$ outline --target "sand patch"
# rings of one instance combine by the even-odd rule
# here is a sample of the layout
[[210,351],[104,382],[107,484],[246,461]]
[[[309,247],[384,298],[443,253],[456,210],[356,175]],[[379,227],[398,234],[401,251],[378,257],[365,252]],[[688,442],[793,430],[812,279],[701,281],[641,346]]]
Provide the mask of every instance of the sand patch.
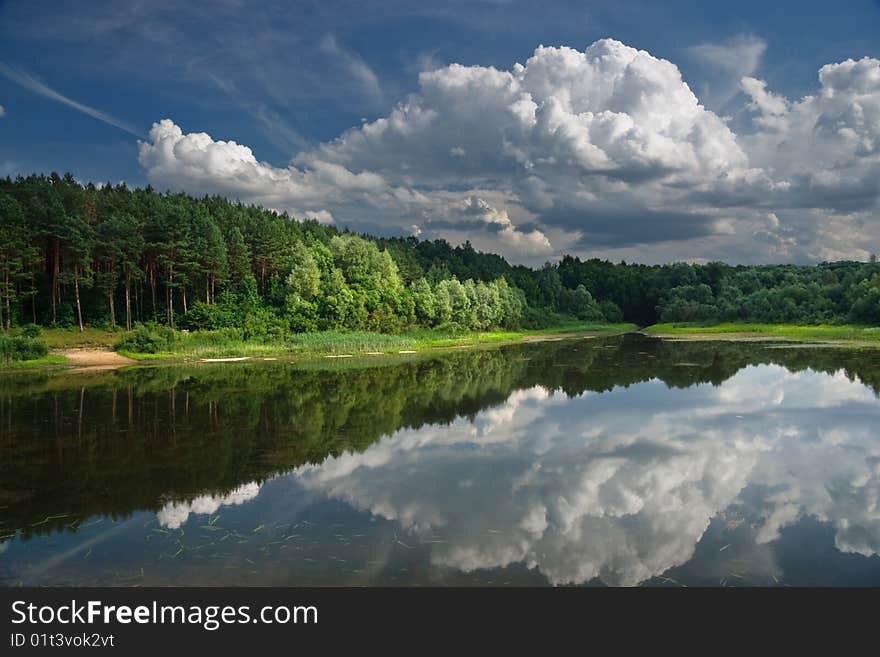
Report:
[[87,368],[102,368],[109,369],[134,364],[136,361],[125,357],[113,351],[107,349],[87,348],[72,348],[68,349],[63,349],[56,352],[64,356],[75,366]]

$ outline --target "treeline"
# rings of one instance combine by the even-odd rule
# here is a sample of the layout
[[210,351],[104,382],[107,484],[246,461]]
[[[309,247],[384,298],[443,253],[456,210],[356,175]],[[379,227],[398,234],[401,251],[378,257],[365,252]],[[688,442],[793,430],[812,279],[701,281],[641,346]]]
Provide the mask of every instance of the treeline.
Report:
[[619,306],[627,320],[644,325],[659,322],[694,321],[711,323],[720,321],[805,324],[836,323],[880,324],[880,267],[873,257],[869,263],[848,261],[827,263],[811,266],[788,265],[732,266],[717,262],[700,265],[681,263],[659,266],[615,264],[597,260],[582,261],[565,256],[556,268],[560,290],[583,284],[598,298],[611,300]]
[[[191,330],[237,328],[245,338],[334,329],[394,332],[415,326],[476,330],[498,327],[516,328],[554,320],[540,306],[530,307],[525,294],[514,282],[522,277],[500,256],[476,252],[469,243],[455,248],[443,241],[369,238],[309,220],[296,221],[286,214],[213,197],[200,198],[117,185],[81,185],[70,174],[0,179],[0,324],[7,330],[14,325],[131,327],[142,321]],[[571,291],[563,312],[600,321],[620,313],[608,304],[601,306],[583,289]]]
[[468,243],[455,247],[442,240],[422,241],[412,238],[373,238],[215,196],[200,198],[117,185],[81,185],[68,174],[0,179],[0,325],[8,331],[13,325],[131,327],[148,322],[189,330],[235,328],[245,338],[278,336],[295,332],[345,329],[396,332],[417,326],[472,330],[546,327],[570,318],[599,322],[631,322],[646,326],[660,321],[737,321],[880,324],[880,264],[843,261],[812,266],[730,266],[722,263],[642,265],[569,257],[537,269],[511,265],[500,255],[478,252]]

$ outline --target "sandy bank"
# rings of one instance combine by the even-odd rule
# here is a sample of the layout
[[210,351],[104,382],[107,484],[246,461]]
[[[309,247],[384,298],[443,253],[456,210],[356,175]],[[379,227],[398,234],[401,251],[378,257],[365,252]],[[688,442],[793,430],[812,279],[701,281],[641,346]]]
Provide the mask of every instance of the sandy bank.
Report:
[[114,368],[134,364],[136,361],[125,357],[113,351],[107,349],[85,348],[58,349],[55,353],[65,356],[71,364],[78,367],[99,368]]

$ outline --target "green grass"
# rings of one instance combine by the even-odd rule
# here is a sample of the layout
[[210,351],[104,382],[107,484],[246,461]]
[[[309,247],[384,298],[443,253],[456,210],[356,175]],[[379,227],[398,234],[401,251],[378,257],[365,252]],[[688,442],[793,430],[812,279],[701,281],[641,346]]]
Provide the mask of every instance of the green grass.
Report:
[[517,341],[529,336],[587,332],[619,333],[636,329],[633,324],[593,324],[572,322],[556,327],[538,330],[474,332],[460,333],[426,329],[414,330],[399,334],[329,331],[291,335],[283,340],[269,342],[236,340],[210,331],[176,333],[172,349],[152,354],[139,353],[120,350],[121,355],[141,361],[202,358],[248,357],[264,357],[284,355],[356,355],[371,352],[394,353],[401,351],[418,351],[434,348],[483,345]]
[[[74,348],[97,348],[112,349],[112,346],[123,332],[119,331],[115,332],[101,329],[86,327],[82,333],[78,328],[41,328],[40,336],[52,350]],[[50,353],[40,358],[20,361],[8,361],[0,359],[0,370],[12,370],[63,366],[70,363],[63,355]],[[10,335],[20,335],[21,327],[12,327]]]
[[4,370],[13,369],[18,369],[41,368],[51,366],[59,366],[67,364],[67,359],[63,356],[55,354],[50,354],[36,359],[18,361],[12,360],[8,361],[4,360],[0,360],[0,369]]
[[78,328],[42,328],[41,336],[48,344],[51,349],[78,348],[112,348],[112,346],[124,332],[120,330],[115,332],[96,328],[87,327],[81,333]]
[[874,342],[880,341],[880,327],[852,325],[804,325],[745,323],[729,323],[709,324],[680,322],[657,324],[644,329],[645,333],[656,335],[672,335],[677,336],[724,335],[747,337],[768,337],[795,340],[826,340],[837,341]]

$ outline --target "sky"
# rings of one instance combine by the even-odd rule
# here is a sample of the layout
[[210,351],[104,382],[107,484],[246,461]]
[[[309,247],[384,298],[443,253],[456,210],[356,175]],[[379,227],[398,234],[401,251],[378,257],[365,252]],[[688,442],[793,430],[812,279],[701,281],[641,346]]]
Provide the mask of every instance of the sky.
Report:
[[0,0],[0,176],[69,170],[77,179],[225,196],[368,233],[441,238],[504,254],[511,262],[535,265],[569,254],[650,263],[676,261],[750,263],[867,259],[880,244],[880,2],[543,2],[476,0],[468,2],[245,2],[241,0],[31,2]]

